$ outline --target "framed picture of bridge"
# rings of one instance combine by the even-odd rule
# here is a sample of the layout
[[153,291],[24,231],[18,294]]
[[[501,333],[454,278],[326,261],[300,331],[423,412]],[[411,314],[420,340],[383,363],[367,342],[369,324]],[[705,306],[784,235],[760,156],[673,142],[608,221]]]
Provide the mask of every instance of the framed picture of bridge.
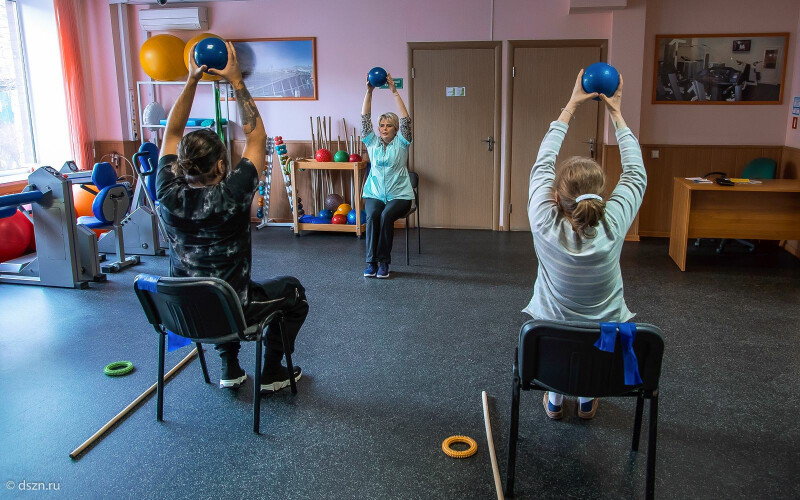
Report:
[[[305,37],[303,38],[273,38],[238,40],[232,40],[247,88],[254,100],[317,100],[316,37]],[[235,99],[231,92],[228,98]]]
[[715,104],[719,105],[756,104],[781,104],[783,100],[789,43],[789,33],[747,33],[743,34],[698,34],[656,35],[655,65],[652,103],[657,104]]

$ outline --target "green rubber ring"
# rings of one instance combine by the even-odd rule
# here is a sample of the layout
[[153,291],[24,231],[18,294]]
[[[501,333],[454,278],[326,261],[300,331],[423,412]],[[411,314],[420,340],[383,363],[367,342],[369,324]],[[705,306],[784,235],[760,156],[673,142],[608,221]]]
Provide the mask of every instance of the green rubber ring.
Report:
[[133,363],[126,361],[117,361],[109,364],[105,366],[104,371],[105,375],[114,377],[126,375],[133,371],[134,367]]

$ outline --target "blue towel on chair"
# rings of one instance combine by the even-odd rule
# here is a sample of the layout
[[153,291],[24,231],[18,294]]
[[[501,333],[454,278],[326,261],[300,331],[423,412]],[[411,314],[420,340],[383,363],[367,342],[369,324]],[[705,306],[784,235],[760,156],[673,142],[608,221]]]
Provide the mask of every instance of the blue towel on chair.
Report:
[[643,383],[639,372],[638,361],[632,347],[636,334],[636,328],[635,323],[600,323],[601,331],[600,337],[594,345],[602,351],[609,352],[614,352],[616,343],[617,331],[619,330],[621,347],[623,356],[625,385],[638,385]]
[[168,330],[167,331],[167,351],[171,352],[192,343],[191,339],[174,333]]

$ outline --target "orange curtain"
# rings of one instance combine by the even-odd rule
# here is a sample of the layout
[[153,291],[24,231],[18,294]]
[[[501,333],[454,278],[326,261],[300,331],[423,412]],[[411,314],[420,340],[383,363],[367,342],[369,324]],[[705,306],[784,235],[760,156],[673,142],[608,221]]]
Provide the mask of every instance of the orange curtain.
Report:
[[89,116],[85,94],[85,82],[82,63],[80,37],[78,19],[78,3],[74,0],[54,0],[54,7],[59,40],[66,98],[66,104],[71,146],[75,161],[81,169],[91,169],[94,164],[93,142],[89,130]]

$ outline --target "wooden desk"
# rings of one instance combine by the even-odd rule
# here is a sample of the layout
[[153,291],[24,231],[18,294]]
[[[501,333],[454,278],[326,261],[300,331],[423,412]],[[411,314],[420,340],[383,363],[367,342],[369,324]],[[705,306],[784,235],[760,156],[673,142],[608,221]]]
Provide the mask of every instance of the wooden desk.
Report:
[[324,224],[300,223],[298,219],[297,210],[293,210],[294,233],[298,237],[301,230],[316,231],[354,232],[359,239],[366,228],[365,221],[361,221],[361,171],[366,169],[366,162],[317,162],[313,160],[298,160],[290,163],[290,171],[292,190],[292,207],[297,207],[297,189],[295,169],[338,170],[351,171],[353,175],[353,204],[351,208],[355,209],[356,224]]
[[734,186],[720,186],[716,184],[699,184],[687,179],[675,177],[674,181],[673,204],[670,234],[669,254],[681,270],[685,271],[688,240],[696,238],[726,238],[780,240],[784,239],[795,240],[800,239],[800,180],[789,179],[763,180],[761,184],[738,184]]

